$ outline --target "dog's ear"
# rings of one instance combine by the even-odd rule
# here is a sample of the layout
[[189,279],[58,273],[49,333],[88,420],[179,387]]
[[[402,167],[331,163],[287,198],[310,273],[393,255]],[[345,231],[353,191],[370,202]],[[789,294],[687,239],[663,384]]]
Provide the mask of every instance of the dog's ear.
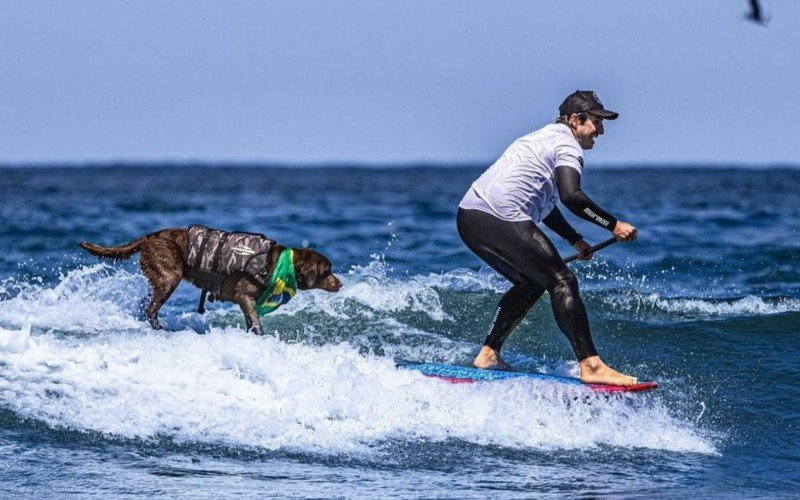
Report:
[[305,290],[315,288],[318,278],[318,265],[315,258],[318,254],[312,250],[304,248],[305,249],[294,249],[294,265],[297,279],[298,289]]

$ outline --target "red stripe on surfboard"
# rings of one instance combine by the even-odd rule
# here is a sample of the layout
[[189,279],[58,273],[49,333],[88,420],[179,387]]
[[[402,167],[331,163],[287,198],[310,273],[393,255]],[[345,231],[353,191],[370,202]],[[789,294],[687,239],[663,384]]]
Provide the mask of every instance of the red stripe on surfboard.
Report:
[[[621,386],[598,384],[586,384],[586,386],[597,392],[637,392],[655,389],[659,386],[654,382],[644,382],[628,386]],[[426,377],[435,378],[454,384],[473,383],[477,380],[452,377],[430,374],[425,374]]]
[[598,384],[587,384],[594,390],[600,392],[636,392],[655,389],[659,386],[654,382],[642,382],[644,383],[639,383],[629,386],[622,386]]
[[473,383],[476,381],[472,379],[459,378],[443,376],[431,374],[423,374],[428,377],[435,378],[451,383],[455,384],[466,383]]

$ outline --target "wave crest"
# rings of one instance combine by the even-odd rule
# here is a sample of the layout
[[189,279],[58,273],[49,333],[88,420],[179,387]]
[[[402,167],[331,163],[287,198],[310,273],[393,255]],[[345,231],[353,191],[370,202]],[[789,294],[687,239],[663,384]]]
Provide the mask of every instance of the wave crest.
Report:
[[316,346],[286,343],[270,337],[256,337],[235,329],[214,329],[202,337],[187,331],[141,335],[111,333],[78,339],[52,334],[0,329],[0,345],[16,345],[15,349],[0,348],[0,405],[22,416],[39,420],[52,427],[97,432],[128,439],[152,440],[166,438],[178,443],[195,443],[236,448],[277,449],[319,453],[370,453],[392,440],[437,441],[456,439],[483,445],[543,449],[581,449],[608,446],[716,453],[715,445],[690,421],[674,417],[658,399],[638,396],[606,398],[592,394],[569,394],[557,385],[535,381],[516,381],[454,385],[395,368],[390,358],[363,355],[347,344]]
[[630,293],[628,294],[613,294],[603,298],[603,302],[612,306],[617,310],[635,313],[636,317],[641,317],[658,313],[669,314],[672,318],[677,314],[682,319],[694,319],[698,317],[729,317],[771,315],[800,311],[800,300],[788,298],[779,298],[768,300],[755,296],[749,296],[733,299],[667,298],[655,293],[648,294]]

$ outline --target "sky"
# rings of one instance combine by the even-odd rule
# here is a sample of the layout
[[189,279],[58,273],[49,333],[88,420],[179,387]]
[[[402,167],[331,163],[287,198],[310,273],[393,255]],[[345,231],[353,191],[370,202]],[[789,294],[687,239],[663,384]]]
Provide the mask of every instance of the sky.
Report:
[[3,0],[0,21],[0,164],[138,162],[243,162],[301,164],[491,163],[514,139],[555,120],[559,103],[575,89],[594,89],[607,107],[621,114],[586,156],[588,162],[611,165],[680,163],[800,165],[800,88],[800,2],[796,0],[760,0],[771,22],[765,27],[744,21],[747,0],[525,0],[191,1],[67,1]]

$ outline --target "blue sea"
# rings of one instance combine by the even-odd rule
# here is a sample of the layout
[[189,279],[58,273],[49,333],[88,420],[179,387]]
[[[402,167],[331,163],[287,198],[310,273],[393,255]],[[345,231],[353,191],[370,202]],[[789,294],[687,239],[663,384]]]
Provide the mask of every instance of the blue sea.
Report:
[[[455,211],[462,194],[486,166],[380,168],[175,165],[0,168],[0,496],[329,497],[559,498],[564,497],[797,497],[800,477],[800,170],[703,167],[586,168],[582,186],[601,206],[640,229],[637,242],[610,246],[591,261],[574,263],[600,355],[614,368],[661,385],[651,393],[603,396],[582,388],[529,379],[454,385],[394,367],[393,357],[468,365],[478,350],[507,283],[468,251],[455,231]],[[237,305],[213,302],[203,316],[196,312],[200,291],[184,282],[160,312],[165,331],[152,331],[138,309],[149,291],[136,261],[102,262],[75,247],[81,240],[114,246],[159,229],[197,223],[223,229],[259,232],[292,247],[310,246],[328,255],[344,285],[339,293],[303,292],[275,313],[262,319],[266,337],[247,334]],[[566,338],[557,330],[546,295],[531,311],[506,344],[506,357],[517,369],[575,376],[578,369]],[[591,243],[601,242],[609,233],[566,214]],[[553,236],[563,256],[571,249]]]

